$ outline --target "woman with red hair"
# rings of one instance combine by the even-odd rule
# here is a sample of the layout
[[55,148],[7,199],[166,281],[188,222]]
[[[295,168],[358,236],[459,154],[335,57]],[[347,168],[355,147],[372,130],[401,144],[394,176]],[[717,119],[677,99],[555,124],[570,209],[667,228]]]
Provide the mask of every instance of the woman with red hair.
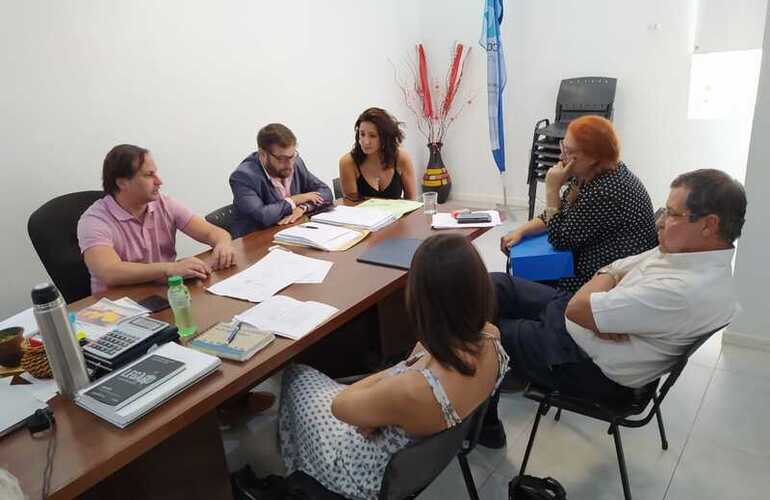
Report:
[[518,227],[501,239],[501,250],[507,255],[509,249],[524,237],[547,232],[549,241],[556,249],[571,250],[574,258],[575,277],[559,279],[558,288],[574,292],[590,279],[598,269],[618,259],[646,251],[657,245],[657,235],[651,200],[643,184],[619,159],[620,151],[619,139],[611,122],[605,118],[590,115],[581,117],[571,122],[561,144],[560,162],[547,171],[546,178],[546,208],[541,215]]

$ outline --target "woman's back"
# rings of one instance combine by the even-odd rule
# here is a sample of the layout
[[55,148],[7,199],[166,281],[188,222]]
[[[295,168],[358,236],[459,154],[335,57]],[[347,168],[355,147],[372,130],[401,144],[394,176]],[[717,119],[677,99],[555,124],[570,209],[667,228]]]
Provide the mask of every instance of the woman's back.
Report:
[[432,435],[460,422],[469,415],[491,395],[506,369],[508,360],[499,340],[499,333],[485,333],[476,356],[465,353],[459,354],[476,370],[472,376],[464,375],[451,368],[441,365],[419,346],[412,357],[391,368],[395,382],[404,393],[403,397],[412,403],[410,411],[404,415],[405,419],[399,426],[410,436],[421,437]]

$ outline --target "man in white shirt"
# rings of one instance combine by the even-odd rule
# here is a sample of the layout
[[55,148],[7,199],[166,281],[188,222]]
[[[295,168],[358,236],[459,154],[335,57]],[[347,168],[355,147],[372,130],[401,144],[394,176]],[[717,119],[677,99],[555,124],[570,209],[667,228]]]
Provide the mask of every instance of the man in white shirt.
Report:
[[[733,242],[740,236],[746,209],[746,196],[741,184],[719,170],[703,169],[680,175],[672,183],[666,206],[658,221],[659,246],[641,254],[616,261],[598,271],[594,277],[573,295],[501,273],[491,275],[497,293],[503,346],[511,357],[511,367],[515,375],[545,388],[594,399],[621,400],[632,397],[634,391],[665,374],[699,337],[729,323],[738,310],[732,275]],[[490,405],[480,443],[492,447],[505,446],[505,435],[496,413],[496,396]]]

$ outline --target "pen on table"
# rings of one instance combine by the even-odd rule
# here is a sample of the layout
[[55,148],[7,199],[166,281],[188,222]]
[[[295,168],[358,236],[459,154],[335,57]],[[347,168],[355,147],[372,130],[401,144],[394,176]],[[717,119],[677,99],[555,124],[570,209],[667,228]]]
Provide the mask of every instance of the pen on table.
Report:
[[242,322],[239,321],[231,330],[228,334],[226,341],[227,344],[230,344],[241,328]]
[[303,225],[302,227],[312,229],[319,229],[319,227],[310,225],[305,224],[307,225]]

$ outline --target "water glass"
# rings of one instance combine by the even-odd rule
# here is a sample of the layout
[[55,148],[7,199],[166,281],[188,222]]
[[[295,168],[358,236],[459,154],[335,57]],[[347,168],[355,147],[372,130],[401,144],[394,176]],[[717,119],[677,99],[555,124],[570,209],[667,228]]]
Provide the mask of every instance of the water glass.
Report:
[[437,211],[437,192],[426,192],[422,194],[423,202],[423,210],[425,214],[435,214]]

